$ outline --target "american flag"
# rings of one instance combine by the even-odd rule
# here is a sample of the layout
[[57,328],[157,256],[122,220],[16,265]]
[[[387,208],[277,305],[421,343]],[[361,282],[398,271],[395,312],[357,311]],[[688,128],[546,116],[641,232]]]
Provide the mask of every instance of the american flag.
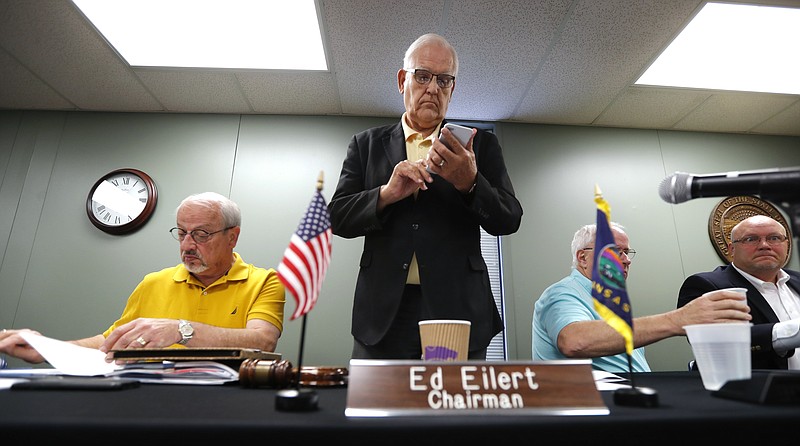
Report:
[[293,320],[308,313],[316,303],[331,256],[331,246],[332,232],[329,212],[325,200],[318,189],[309,205],[307,210],[296,231],[291,237],[290,242],[278,267],[278,274],[279,278],[286,288],[294,295],[297,305],[296,309],[291,318]]
[[607,202],[603,199],[600,189],[596,185],[595,194],[595,201],[597,205],[596,235],[595,246],[595,257],[592,275],[592,295],[594,299],[594,308],[610,326],[622,335],[625,340],[626,351],[628,355],[632,355],[634,350],[632,313],[626,286],[623,267],[610,226],[610,208]]

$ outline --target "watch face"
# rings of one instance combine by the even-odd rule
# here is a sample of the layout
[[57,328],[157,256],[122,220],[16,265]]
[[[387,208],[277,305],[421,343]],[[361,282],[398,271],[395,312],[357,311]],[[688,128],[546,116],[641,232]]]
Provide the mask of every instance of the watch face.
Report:
[[193,335],[193,328],[190,323],[185,321],[181,321],[179,325],[179,330],[181,334],[185,337],[189,337]]
[[154,183],[148,175],[135,169],[119,169],[104,176],[91,188],[87,203],[87,211],[89,218],[96,227],[113,234],[119,234],[131,231],[141,226],[150,216],[154,209],[157,196]]

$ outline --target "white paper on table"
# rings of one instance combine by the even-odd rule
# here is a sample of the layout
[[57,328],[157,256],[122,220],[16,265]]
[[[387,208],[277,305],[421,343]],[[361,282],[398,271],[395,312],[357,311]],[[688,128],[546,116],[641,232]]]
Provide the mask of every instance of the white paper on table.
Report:
[[606,371],[594,370],[592,371],[596,386],[598,391],[605,391],[614,390],[622,388],[630,388],[630,384],[625,384],[626,379]]
[[92,376],[105,375],[121,368],[121,366],[105,360],[106,354],[97,349],[83,347],[70,343],[23,331],[18,334],[44,357],[46,361],[63,374],[79,376]]
[[201,385],[222,384],[238,380],[238,371],[223,364],[211,361],[185,361],[178,363],[166,361],[156,364],[123,364],[109,363],[105,361],[106,354],[97,349],[89,348],[27,332],[20,332],[21,336],[51,364],[53,369],[8,369],[0,372],[0,382],[5,378],[33,377],[27,376],[40,372],[44,374],[55,374],[79,376],[116,376],[126,378],[133,378],[146,383],[181,384],[197,384]]

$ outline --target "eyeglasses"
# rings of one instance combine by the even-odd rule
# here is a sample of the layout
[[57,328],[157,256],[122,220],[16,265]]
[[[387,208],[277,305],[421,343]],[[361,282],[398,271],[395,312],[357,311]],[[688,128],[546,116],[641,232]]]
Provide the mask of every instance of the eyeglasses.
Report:
[[173,228],[169,231],[175,240],[182,242],[188,234],[197,244],[202,244],[207,242],[214,234],[225,231],[234,227],[233,225],[228,227],[224,228],[217,231],[209,232],[201,229],[197,229],[190,232],[188,232],[180,228],[176,227]]
[[437,86],[442,89],[450,88],[454,84],[455,77],[447,74],[434,74],[427,70],[421,69],[403,69],[407,72],[412,74],[416,82],[422,85],[428,85],[435,76],[436,80]]
[[[614,248],[618,255],[622,256],[623,255],[627,256],[629,260],[632,260],[635,256],[637,252],[633,249],[621,249],[617,247],[618,248]],[[581,250],[593,250],[592,246],[591,247],[584,248]]]
[[776,234],[763,237],[754,235],[746,236],[736,240],[732,240],[732,243],[740,243],[747,246],[752,246],[759,245],[762,239],[766,240],[767,244],[772,245],[777,245],[784,242],[788,240],[787,236]]

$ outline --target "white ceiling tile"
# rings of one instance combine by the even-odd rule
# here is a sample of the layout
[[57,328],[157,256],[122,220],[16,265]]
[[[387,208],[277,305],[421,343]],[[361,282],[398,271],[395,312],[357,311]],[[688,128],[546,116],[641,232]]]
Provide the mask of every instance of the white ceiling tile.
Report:
[[249,100],[251,106],[256,113],[275,114],[341,114],[342,110],[336,94],[335,82],[331,73],[327,72],[241,72],[236,75],[244,93]]
[[572,14],[555,37],[552,51],[519,110],[519,118],[523,120],[586,125],[590,124],[622,90],[630,86],[653,57],[668,42],[689,16],[699,2],[690,0],[664,2],[659,0],[631,2],[612,2],[586,0],[577,2]]
[[751,130],[755,133],[761,133],[779,135],[796,135],[800,136],[800,98],[795,98],[795,101],[788,107],[784,109],[757,125]]
[[148,90],[158,97],[164,111],[175,112],[191,112],[198,109],[215,109],[219,113],[235,113],[239,110],[248,109],[249,107],[238,83],[235,74],[225,71],[159,69],[136,68],[136,73]]
[[[158,109],[158,103],[142,86],[127,66],[74,8],[70,1],[51,1],[44,2],[29,2],[17,1],[7,5],[0,17],[0,45],[24,67],[33,73],[67,100],[81,109],[103,111],[149,111]],[[22,88],[18,85],[11,88]]]
[[7,52],[0,50],[0,79],[17,87],[13,88],[0,88],[0,102],[5,108],[22,109],[31,108],[31,104],[38,104],[36,108],[45,108],[51,110],[69,110],[77,108],[72,104],[13,59]]
[[644,128],[670,128],[688,112],[694,109],[710,96],[708,92],[689,90],[641,87],[629,87],[595,120],[594,124],[605,126]]
[[675,130],[723,132],[729,133],[748,132],[753,128],[787,107],[798,99],[788,95],[767,95],[752,93],[726,92],[720,92],[714,94],[674,125]]
[[381,1],[371,2],[344,0],[323,2],[324,30],[332,59],[331,68],[335,73],[337,90],[343,113],[348,115],[383,114],[401,114],[403,110],[402,99],[397,90],[397,72],[402,66],[405,49],[419,36],[428,32],[438,32],[439,17],[436,11],[442,11],[445,1]]
[[[1,0],[0,5],[0,108],[8,109],[261,114],[294,114],[393,117],[403,113],[402,98],[397,89],[396,74],[408,45],[423,33],[436,32],[448,38],[458,51],[461,65],[448,115],[452,119],[673,129],[677,128],[711,132],[757,133],[800,136],[800,96],[749,94],[733,97],[715,91],[636,88],[631,84],[682,29],[703,0],[459,0],[318,0],[330,68],[329,72],[297,73],[282,71],[203,70],[132,70],[83,17],[70,0]],[[761,4],[800,7],[797,0],[757,0]]]

